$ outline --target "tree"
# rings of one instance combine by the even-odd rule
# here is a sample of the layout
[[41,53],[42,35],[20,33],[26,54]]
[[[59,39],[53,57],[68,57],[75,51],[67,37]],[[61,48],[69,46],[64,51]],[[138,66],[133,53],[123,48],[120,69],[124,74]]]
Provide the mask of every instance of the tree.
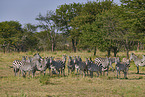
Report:
[[56,42],[56,33],[58,32],[58,28],[56,24],[55,25],[56,21],[55,22],[56,18],[55,15],[56,17],[55,12],[51,11],[48,11],[46,15],[47,16],[42,16],[40,13],[36,19],[37,20],[39,21],[40,25],[37,26],[39,27],[45,31],[47,31],[47,37],[49,40],[51,44],[51,51],[53,52],[55,50]]
[[[56,18],[57,16],[56,20],[57,18],[56,23],[59,28],[60,26],[60,30],[65,33],[66,36],[70,36],[70,33],[72,28],[69,23],[70,23],[73,18],[79,15],[80,11],[81,13],[82,5],[79,3],[73,3],[71,4],[67,4],[69,5],[65,4],[60,6],[56,9]],[[71,39],[73,51],[76,52],[76,48],[75,43],[76,43],[74,37],[70,37]]]
[[[138,42],[138,45],[139,43],[140,42],[144,42],[145,32],[145,26],[144,28],[145,22],[145,1],[143,0],[128,0],[130,1],[126,0],[121,0],[122,4],[122,6],[126,12],[127,16],[128,15],[126,20],[125,18],[123,23],[122,21],[123,28],[124,27],[129,31],[130,31],[132,35],[131,39],[132,37],[132,41],[137,42]],[[126,25],[123,24],[124,22]],[[139,49],[139,45],[138,46]],[[127,27],[128,26],[130,27]]]
[[121,0],[122,4],[122,5],[127,12],[128,13],[130,14],[130,21],[132,21],[131,25],[131,27],[132,25],[131,30],[134,34],[136,40],[134,40],[138,42],[137,50],[138,49],[139,51],[139,43],[145,43],[144,39],[145,40],[144,36],[145,38],[145,25],[144,27],[145,23],[145,1],[143,0],[128,0],[130,1],[126,0]]
[[[79,47],[80,45],[83,46],[84,44],[84,48],[88,43],[90,48],[94,48],[94,56],[96,53],[96,46],[101,47],[98,45],[96,44],[99,44],[95,42],[100,42],[96,40],[96,38],[102,38],[101,33],[100,34],[100,35],[97,34],[98,36],[94,36],[97,35],[95,34],[100,32],[97,31],[100,31],[99,27],[101,27],[97,24],[93,24],[96,20],[97,19],[96,16],[107,10],[109,10],[114,6],[116,5],[111,1],[106,1],[108,0],[101,2],[88,2],[85,4],[83,6],[79,16],[77,16],[72,19],[70,24],[72,28],[71,31],[71,37],[75,38],[78,42],[80,37],[81,37],[81,42],[80,40]],[[90,38],[93,40],[89,41],[88,40],[90,40]],[[88,42],[89,42],[91,43],[89,44]],[[102,40],[104,39],[100,39]],[[101,42],[103,41],[99,41]]]
[[27,23],[29,24],[25,24],[23,30],[24,28],[24,33],[22,39],[23,46],[21,47],[23,47],[22,51],[32,50],[36,49],[37,44],[38,40],[36,37],[35,33],[37,29],[37,27],[36,26],[31,24],[32,23]]
[[4,21],[6,22],[1,22],[0,25],[0,42],[2,49],[3,47],[3,51],[5,54],[5,51],[10,51],[11,48],[9,47],[11,47],[17,50],[18,52],[21,48],[21,40],[23,33],[23,29],[21,28],[21,24],[19,22],[15,21]]

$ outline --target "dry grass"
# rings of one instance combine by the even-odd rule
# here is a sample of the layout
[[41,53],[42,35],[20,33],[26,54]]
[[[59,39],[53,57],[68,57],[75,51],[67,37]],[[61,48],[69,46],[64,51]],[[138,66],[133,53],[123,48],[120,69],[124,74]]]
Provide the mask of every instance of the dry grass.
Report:
[[[1,54],[0,59],[0,96],[3,97],[49,97],[53,96],[74,97],[99,97],[97,96],[115,97],[113,96],[120,97],[124,96],[127,97],[145,97],[145,67],[140,67],[140,74],[136,74],[136,67],[133,62],[131,62],[131,66],[129,70],[128,77],[128,79],[123,79],[123,75],[121,72],[121,78],[119,79],[116,78],[116,72],[109,71],[109,76],[101,76],[97,78],[95,72],[93,78],[88,77],[88,76],[84,78],[80,75],[73,74],[64,76],[59,76],[55,75],[51,76],[47,74],[45,77],[37,72],[35,78],[28,77],[24,78],[20,76],[15,77],[13,71],[13,69],[9,68],[9,67],[15,59],[20,60],[21,60],[22,56],[33,56],[34,52],[28,52],[24,53],[5,53],[7,54],[0,53]],[[87,57],[91,57],[95,58],[91,52],[90,53],[86,52],[71,53],[69,52],[64,51],[60,52],[39,52],[42,57],[48,56],[52,56],[62,58],[60,57],[64,54],[73,56],[77,55],[81,56],[83,60]],[[106,53],[98,52],[97,51],[97,56],[104,57],[106,56]],[[123,52],[119,53],[118,52],[118,56],[123,58],[126,54]],[[145,54],[145,52],[141,51],[143,52],[133,52],[136,54],[141,57],[141,54]],[[67,74],[67,69],[66,72]]]

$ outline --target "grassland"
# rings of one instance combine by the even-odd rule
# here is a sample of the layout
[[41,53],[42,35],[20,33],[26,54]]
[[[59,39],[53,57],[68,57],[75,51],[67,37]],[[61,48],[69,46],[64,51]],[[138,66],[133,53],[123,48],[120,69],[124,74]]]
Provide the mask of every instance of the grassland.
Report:
[[[66,76],[59,76],[55,75],[49,76],[51,75],[46,74],[46,76],[41,75],[39,72],[36,72],[36,76],[33,78],[28,76],[24,78],[18,75],[17,77],[14,76],[13,69],[9,68],[14,60],[21,60],[22,56],[34,56],[32,55],[36,52],[29,52],[23,53],[19,52],[21,53],[0,53],[0,97],[52,97],[60,97],[101,97],[115,97],[145,97],[145,67],[140,67],[140,74],[136,74],[136,67],[133,62],[131,62],[128,74],[128,79],[123,79],[123,75],[121,72],[121,78],[119,79],[116,78],[116,72],[109,71],[109,75],[107,76],[103,76],[97,77],[97,76],[94,72],[94,76],[95,77],[91,78],[87,76],[84,78],[80,75],[73,74],[69,75],[67,75],[67,67],[66,70]],[[83,60],[87,57],[92,57],[93,59],[96,57],[105,57],[106,53],[101,52],[97,51],[97,56],[93,56],[92,52],[85,52],[72,53],[64,51],[60,52],[39,52],[42,57],[48,56],[52,56],[56,57],[61,58],[63,54],[74,56],[77,55],[81,56]],[[125,52],[121,52],[116,55],[121,58],[125,57],[126,53]],[[140,57],[143,53],[145,56],[145,51],[141,51],[137,52],[133,52]],[[115,66],[114,63],[113,66]]]

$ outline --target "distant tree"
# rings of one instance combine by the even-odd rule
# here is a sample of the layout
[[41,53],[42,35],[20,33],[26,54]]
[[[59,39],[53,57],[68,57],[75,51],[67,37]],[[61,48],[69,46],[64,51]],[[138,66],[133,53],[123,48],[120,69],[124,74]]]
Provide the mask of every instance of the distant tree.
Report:
[[19,51],[21,48],[21,41],[22,43],[21,39],[23,35],[23,29],[21,28],[21,24],[19,22],[15,21],[4,21],[6,22],[1,22],[0,25],[0,42],[2,49],[3,47],[3,52],[8,51],[10,51],[10,49],[16,49],[14,50]]
[[[70,35],[72,27],[69,25],[71,24],[69,24],[74,17],[78,16],[82,9],[82,4],[78,3],[72,3],[70,4],[66,4],[59,6],[56,10],[56,18],[57,16],[56,20],[57,18],[56,23],[57,25],[63,33],[65,33],[66,36],[72,36]],[[76,52],[76,45],[75,47],[76,41],[74,37],[70,37],[70,39],[72,43],[72,47],[74,52]]]
[[49,40],[51,44],[51,51],[53,52],[55,50],[56,42],[56,33],[58,32],[58,28],[56,24],[55,25],[56,21],[55,23],[56,17],[55,18],[56,14],[56,13],[52,11],[48,11],[46,15],[44,16],[43,17],[40,13],[36,19],[37,20],[38,20],[40,24],[37,26],[39,27],[45,31],[47,31],[47,37]]
[[24,33],[22,39],[23,47],[22,51],[32,50],[36,49],[37,44],[38,40],[36,37],[35,33],[37,30],[37,26],[33,25],[30,23],[26,24],[25,24],[23,29],[24,31]]
[[[128,34],[128,37],[131,37],[128,39],[132,39],[133,42],[138,42],[138,43],[139,44],[140,41],[141,42],[145,43],[145,25],[144,27],[145,23],[145,1],[143,0],[121,0],[122,4],[122,6],[124,9],[122,10],[125,10],[124,15],[122,18],[123,19],[122,23],[123,29],[126,30],[132,34],[133,35]],[[138,46],[138,50],[139,49],[139,45]]]
[[[98,15],[108,10],[111,10],[112,7],[116,5],[111,1],[109,1],[105,0],[107,1],[97,2],[87,2],[87,3],[83,5],[82,10],[80,13],[80,15],[73,18],[71,21],[70,25],[72,26],[71,35],[73,37],[77,39],[78,42],[79,40],[79,46],[84,47],[82,46],[87,47],[85,46],[89,47],[94,48],[94,56],[96,53],[96,47],[98,48],[100,47],[98,43],[99,43],[99,40],[102,44],[102,42],[101,40],[104,40],[100,38],[102,38],[101,33],[100,33],[99,37],[95,35],[97,34],[95,33],[99,33],[100,29],[99,30],[100,25],[99,27],[100,23],[99,25],[95,25],[93,24],[96,20],[96,15]],[[110,48],[109,46],[108,48]]]

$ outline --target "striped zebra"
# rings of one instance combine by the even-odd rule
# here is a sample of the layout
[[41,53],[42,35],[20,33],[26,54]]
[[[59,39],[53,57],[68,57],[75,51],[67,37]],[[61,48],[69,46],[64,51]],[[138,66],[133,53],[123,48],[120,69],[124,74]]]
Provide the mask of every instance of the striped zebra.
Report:
[[119,78],[120,76],[120,72],[121,70],[124,74],[124,78],[127,78],[127,73],[129,69],[130,65],[130,60],[128,59],[124,62],[119,62],[116,58],[115,60],[115,64],[116,64],[115,68],[117,73],[117,79],[118,77],[118,72],[119,74]]
[[100,58],[96,58],[95,60],[95,64],[102,64],[102,67],[103,75],[105,75],[105,70],[107,73],[108,76],[109,64],[110,66],[109,62],[110,64],[109,59],[108,57],[104,58],[98,57]]
[[142,57],[142,62],[145,62],[145,55],[142,55],[143,59]]
[[76,56],[75,58],[74,56],[75,60],[74,58],[75,69],[78,65],[79,73],[83,72],[81,73],[83,73],[83,77],[87,76],[86,75],[86,71],[88,75],[88,65],[86,60],[86,62],[77,60]]
[[34,77],[36,71],[42,71],[42,70],[44,67],[42,61],[43,63],[43,60],[39,54],[40,53],[36,53],[33,57],[32,59],[32,57],[28,57],[28,59],[24,61],[21,62],[21,66],[20,69],[22,73],[22,76],[25,77],[27,72],[29,72],[29,76],[31,71],[32,73],[32,77]]
[[50,67],[53,74],[53,72],[56,73],[56,70],[59,75],[62,67],[61,61],[57,60],[59,61],[54,61],[54,59],[53,61],[54,57],[50,57]]
[[91,59],[90,60],[86,58],[86,62],[88,70],[90,73],[91,79],[93,76],[93,72],[96,72],[98,76],[96,77],[99,77],[99,72],[101,76],[102,74],[102,66],[99,62],[98,64],[93,63]]
[[22,61],[16,60],[13,61],[13,66],[12,67],[14,70],[15,76],[17,76],[17,72],[19,72],[20,70],[20,74],[21,73],[20,68],[22,64],[22,62],[26,61],[26,56],[22,56]]
[[61,64],[61,75],[63,72],[63,75],[65,75],[65,71],[66,59],[66,55],[63,55],[62,60],[60,60]]
[[133,59],[134,62],[137,67],[137,73],[139,73],[139,66],[145,66],[145,61],[144,60],[139,58],[133,53],[131,53],[130,57],[130,61]]
[[73,60],[71,56],[68,56],[68,60],[67,64],[68,70],[68,75],[70,72],[71,70],[71,73],[75,71],[75,65]]
[[110,65],[109,65],[112,69],[113,72],[114,70],[112,64],[113,62],[114,64],[116,59],[119,63],[120,61],[119,57],[112,57],[114,58],[109,57],[109,61]]

